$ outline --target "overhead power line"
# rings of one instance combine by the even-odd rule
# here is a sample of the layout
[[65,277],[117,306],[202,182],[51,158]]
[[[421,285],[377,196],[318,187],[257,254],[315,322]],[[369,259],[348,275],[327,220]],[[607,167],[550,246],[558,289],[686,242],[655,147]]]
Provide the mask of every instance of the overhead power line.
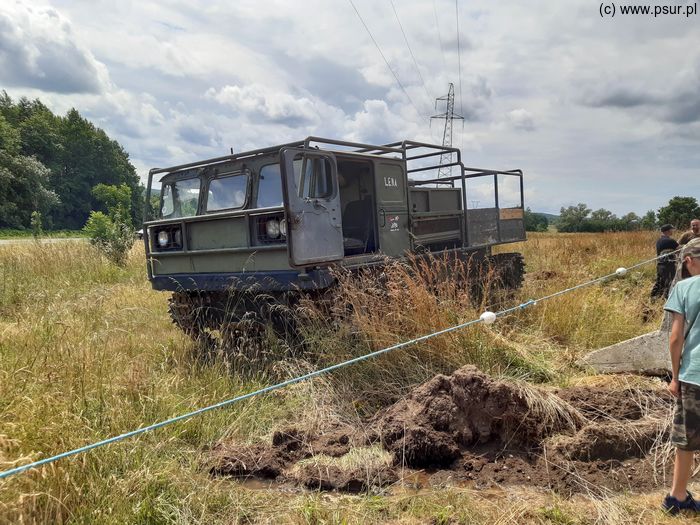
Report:
[[394,77],[397,83],[406,96],[409,101],[416,111],[418,115],[424,118],[428,118],[417,107],[413,100],[410,96],[397,75],[391,66],[371,32],[352,0],[348,0],[361,22],[385,63],[387,67]]
[[437,9],[436,0],[433,0],[433,4],[435,20],[436,27],[438,39],[439,41],[442,59],[443,64],[443,68],[445,69],[447,68],[444,47],[443,42],[441,37],[441,33],[438,18],[438,14]]
[[455,0],[456,18],[457,37],[458,59],[459,82],[460,102],[460,113],[464,114],[463,106],[462,87],[461,62],[461,51],[460,38],[459,19],[458,4],[458,0]]
[[427,89],[427,87],[414,54],[410,45],[406,34],[400,20],[396,9],[393,0],[389,0],[396,19],[402,33],[405,42],[411,56],[420,80],[427,97],[430,101],[432,98]]

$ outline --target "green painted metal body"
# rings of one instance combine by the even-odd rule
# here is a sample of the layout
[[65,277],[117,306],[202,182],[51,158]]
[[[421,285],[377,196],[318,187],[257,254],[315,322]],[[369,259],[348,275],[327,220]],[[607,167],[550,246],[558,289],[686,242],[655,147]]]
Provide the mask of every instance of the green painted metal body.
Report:
[[[521,172],[485,170],[464,167],[458,150],[406,141],[382,146],[359,144],[309,137],[304,141],[163,169],[152,169],[149,175],[144,233],[149,278],[155,288],[166,290],[219,290],[256,287],[261,291],[323,288],[333,283],[327,269],[336,264],[355,269],[385,263],[386,258],[401,258],[418,251],[445,251],[488,254],[492,245],[525,240]],[[495,181],[495,207],[467,209],[469,182],[479,177]],[[450,179],[411,180],[408,176],[431,174],[430,159],[447,151],[454,153],[459,175]],[[498,176],[515,177],[519,182],[518,207],[500,208],[498,204]],[[162,184],[158,195],[154,182]],[[198,195],[191,187],[199,184]],[[164,245],[159,237],[170,239]],[[287,229],[275,236],[276,229]]]

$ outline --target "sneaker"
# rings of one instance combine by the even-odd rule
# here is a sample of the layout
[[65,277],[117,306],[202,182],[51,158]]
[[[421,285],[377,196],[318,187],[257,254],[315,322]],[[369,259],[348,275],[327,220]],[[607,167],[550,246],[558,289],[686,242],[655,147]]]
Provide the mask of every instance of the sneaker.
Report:
[[688,490],[685,500],[681,501],[670,495],[670,494],[665,497],[661,509],[670,514],[675,515],[684,510],[688,510],[694,512],[700,512],[700,505],[694,499],[691,493]]

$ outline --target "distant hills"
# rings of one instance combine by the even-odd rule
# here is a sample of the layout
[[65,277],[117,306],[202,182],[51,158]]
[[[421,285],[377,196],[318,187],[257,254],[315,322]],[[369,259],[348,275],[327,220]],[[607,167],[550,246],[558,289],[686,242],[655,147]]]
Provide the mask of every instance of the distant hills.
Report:
[[560,216],[548,213],[533,211],[533,213],[543,216],[547,218],[549,222],[552,222],[558,220]]

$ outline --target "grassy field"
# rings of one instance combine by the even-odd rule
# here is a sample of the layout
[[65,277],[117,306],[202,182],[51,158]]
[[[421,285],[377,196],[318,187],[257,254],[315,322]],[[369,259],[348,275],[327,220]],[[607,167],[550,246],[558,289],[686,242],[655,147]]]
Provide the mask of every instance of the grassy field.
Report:
[[[79,238],[86,237],[86,234],[81,230],[54,230],[50,231],[44,231],[41,238]],[[30,239],[34,236],[31,230],[4,229],[0,229],[0,239]]]
[[[583,495],[566,501],[555,494],[526,487],[488,491],[452,488],[363,496],[297,491],[262,490],[238,482],[210,477],[206,466],[209,449],[221,439],[262,440],[283,424],[314,425],[322,419],[356,420],[403,395],[409,388],[439,372],[449,372],[468,362],[489,372],[557,386],[577,381],[586,374],[572,365],[584,352],[655,329],[661,320],[660,304],[650,305],[648,298],[655,271],[649,264],[625,278],[577,291],[508,317],[490,327],[479,326],[418,345],[305,384],[295,386],[5,480],[0,481],[0,523],[375,523],[674,523],[656,510],[663,493],[643,495],[622,494],[603,499]],[[143,247],[137,243],[124,269],[110,264],[86,243],[0,246],[0,471],[143,426],[354,355],[477,317],[482,309],[473,307],[458,286],[436,282],[436,268],[421,271],[422,279],[399,267],[387,275],[388,296],[372,293],[372,282],[356,278],[343,283],[344,299],[354,305],[353,316],[337,326],[310,311],[307,327],[308,353],[281,361],[272,358],[285,350],[279,342],[270,341],[271,353],[254,363],[240,355],[201,360],[193,344],[172,325],[167,314],[167,294],[152,291],[145,277]],[[528,275],[519,296],[502,299],[505,307],[558,290],[653,256],[653,232],[598,234],[534,234],[526,244],[508,247],[525,253]],[[640,313],[651,306],[654,313],[646,320]]]

